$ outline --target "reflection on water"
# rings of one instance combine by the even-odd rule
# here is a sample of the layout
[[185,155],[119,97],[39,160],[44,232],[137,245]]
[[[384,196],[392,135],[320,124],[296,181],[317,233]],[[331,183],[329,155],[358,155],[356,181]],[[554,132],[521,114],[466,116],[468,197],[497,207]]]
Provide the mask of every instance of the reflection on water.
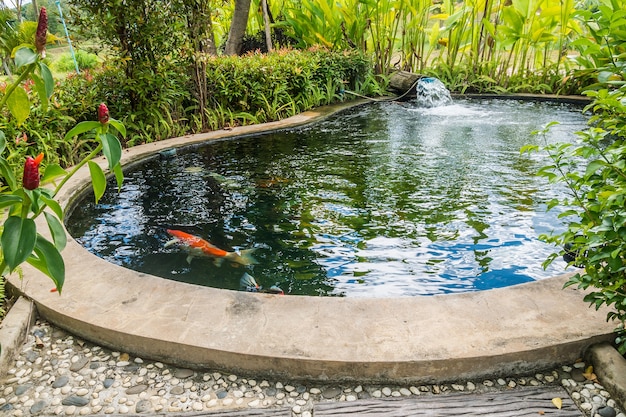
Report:
[[[247,271],[264,288],[276,284],[289,294],[362,296],[371,297],[408,296],[473,291],[518,284],[560,273],[565,266],[557,264],[545,272],[540,265],[553,249],[537,240],[538,234],[562,227],[555,212],[545,213],[545,202],[563,192],[533,175],[544,162],[539,155],[520,155],[520,147],[540,140],[529,133],[554,120],[560,121],[548,140],[568,141],[574,131],[584,128],[585,119],[579,110],[557,104],[510,101],[457,100],[453,105],[423,109],[410,103],[379,103],[345,111],[325,121],[304,128],[259,136],[220,141],[169,159],[153,158],[129,173],[119,195],[112,185],[98,206],[87,200],[77,206],[67,224],[72,235],[91,251],[108,260],[142,272],[201,285],[238,289],[240,277]],[[258,266],[214,265],[210,259],[194,259],[189,265],[179,248],[163,246],[169,239],[165,228],[176,228],[201,236],[220,248],[231,250],[254,248]]]

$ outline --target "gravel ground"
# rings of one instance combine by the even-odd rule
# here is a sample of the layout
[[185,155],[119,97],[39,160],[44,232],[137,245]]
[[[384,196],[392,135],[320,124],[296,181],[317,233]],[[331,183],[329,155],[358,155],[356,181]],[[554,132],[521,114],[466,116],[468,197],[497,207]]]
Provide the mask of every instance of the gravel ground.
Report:
[[133,357],[126,353],[112,351],[79,339],[39,319],[30,330],[22,349],[4,381],[0,383],[0,415],[17,417],[43,415],[99,415],[147,413],[179,413],[256,408],[290,408],[293,417],[310,417],[316,401],[355,401],[359,399],[435,395],[461,391],[478,393],[513,389],[526,386],[563,386],[584,415],[592,417],[626,417],[602,385],[595,381],[595,375],[583,361],[532,375],[516,376],[475,381],[460,381],[448,384],[403,386],[387,385],[327,385],[268,380],[251,376],[236,375],[214,371],[198,371],[177,368],[166,364]]

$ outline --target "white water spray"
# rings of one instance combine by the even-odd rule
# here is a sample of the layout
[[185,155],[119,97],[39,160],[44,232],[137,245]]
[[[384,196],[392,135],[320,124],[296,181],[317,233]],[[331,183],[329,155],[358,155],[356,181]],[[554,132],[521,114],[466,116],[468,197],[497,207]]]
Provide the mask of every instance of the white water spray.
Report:
[[416,101],[419,107],[433,107],[445,106],[453,103],[449,90],[446,87],[439,79],[432,77],[423,77],[417,82],[416,89]]

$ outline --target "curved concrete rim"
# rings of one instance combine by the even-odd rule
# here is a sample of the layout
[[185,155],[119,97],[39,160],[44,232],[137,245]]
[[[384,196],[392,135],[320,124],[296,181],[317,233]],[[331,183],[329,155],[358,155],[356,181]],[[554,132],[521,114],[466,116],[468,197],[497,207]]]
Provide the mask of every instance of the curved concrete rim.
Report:
[[[51,291],[53,285],[49,278],[28,265],[24,265],[24,279],[12,275],[8,281],[14,289],[34,301],[41,317],[80,337],[115,350],[184,367],[221,370],[259,376],[288,378],[294,380],[434,383],[499,375],[525,374],[578,360],[590,345],[613,338],[613,324],[606,322],[606,310],[596,311],[583,301],[583,293],[573,288],[563,289],[567,274],[512,287],[462,294],[406,298],[351,298],[282,296],[215,289],[166,280],[113,265],[90,253],[71,238],[63,254],[66,264],[66,278],[62,295]],[[298,115],[282,121],[182,137],[124,150],[123,162],[125,166],[159,152],[227,137],[252,134],[309,123],[342,108],[363,102],[353,102],[346,105],[328,107]],[[73,177],[57,197],[66,210],[89,185],[89,171],[85,168]],[[38,231],[48,230],[41,221]],[[97,160],[104,168],[105,160]]]

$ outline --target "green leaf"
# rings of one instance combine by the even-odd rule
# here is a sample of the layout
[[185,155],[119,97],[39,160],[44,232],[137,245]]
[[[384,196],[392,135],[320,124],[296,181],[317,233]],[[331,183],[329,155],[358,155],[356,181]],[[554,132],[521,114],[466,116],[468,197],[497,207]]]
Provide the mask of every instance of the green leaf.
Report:
[[92,180],[92,184],[94,192],[95,198],[95,202],[97,203],[103,195],[106,188],[106,178],[104,173],[98,164],[92,161],[88,161],[88,164]]
[[64,216],[63,211],[61,207],[57,201],[42,193],[40,196],[41,200],[51,209],[60,220],[62,220]]
[[65,274],[65,267],[63,259],[59,251],[54,245],[40,235],[37,235],[36,244],[34,251],[37,257],[32,256],[27,259],[28,263],[47,275],[52,279],[58,292],[61,293],[64,282]]
[[118,188],[118,192],[120,191],[123,184],[124,176],[121,166],[122,165],[118,163],[113,169],[115,176]]
[[5,159],[0,157],[0,174],[4,179],[7,184],[12,191],[17,188],[17,184],[11,167]]
[[56,164],[51,164],[46,166],[44,173],[41,179],[41,184],[44,184],[52,182],[55,179],[59,177],[63,177],[67,175],[67,171],[64,170],[60,165]]
[[126,136],[126,129],[123,123],[115,119],[110,118],[109,120],[109,124],[115,128],[125,139]]
[[52,236],[55,247],[60,251],[64,249],[67,243],[67,238],[65,230],[63,226],[57,217],[47,212],[43,212],[45,217],[50,231]]
[[118,165],[121,158],[122,152],[122,148],[118,138],[111,134],[108,133],[103,135],[99,135],[99,139],[101,140],[103,147],[103,153],[107,159],[109,165],[109,169],[113,169],[117,165]]
[[2,154],[3,153],[5,148],[6,148],[6,138],[4,132],[0,130],[0,154]]
[[37,93],[41,102],[41,106],[44,113],[47,112],[49,102],[48,101],[48,97],[46,94],[45,85],[42,79],[37,74],[32,74],[31,77],[34,82],[34,89]]
[[96,121],[84,121],[79,123],[73,128],[67,132],[64,139],[68,140],[76,136],[89,131],[99,128],[101,125],[101,123]]
[[1,194],[0,197],[0,209],[16,204],[21,204],[23,200],[22,199],[21,197],[15,195],[5,194]]
[[14,216],[9,216],[4,224],[4,229],[1,238],[1,242],[5,261],[8,266],[10,271],[12,271],[29,257],[35,246],[37,235],[35,222],[31,219]]
[[19,127],[28,117],[30,112],[30,102],[27,94],[25,90],[21,87],[17,87],[13,92],[7,99],[6,103],[11,113],[15,118]]
[[40,73],[44,83],[45,87],[46,97],[49,98],[53,94],[54,88],[54,81],[51,70],[47,66],[44,62],[39,62]]
[[22,47],[15,52],[14,57],[15,64],[17,68],[21,68],[23,66],[35,63],[38,58],[38,54],[29,47]]
[[599,169],[600,169],[607,165],[604,161],[600,160],[594,160],[589,163],[586,169],[586,175],[588,176],[594,173]]

